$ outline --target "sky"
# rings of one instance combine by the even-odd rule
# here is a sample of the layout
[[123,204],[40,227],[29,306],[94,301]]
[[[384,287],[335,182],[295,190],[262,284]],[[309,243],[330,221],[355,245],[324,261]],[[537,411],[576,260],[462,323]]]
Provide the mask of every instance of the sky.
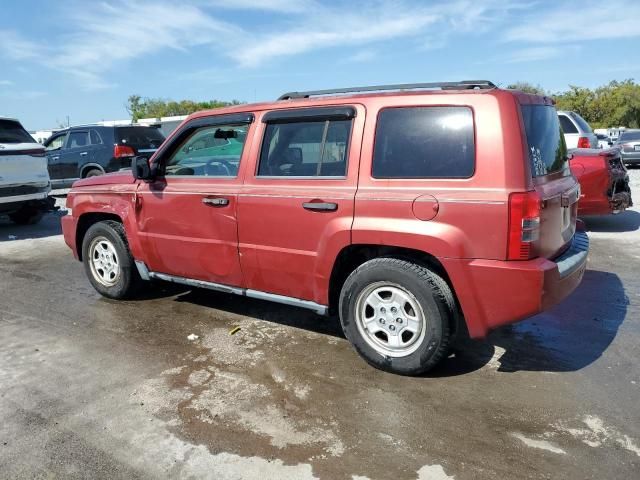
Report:
[[169,99],[262,101],[275,99],[285,91],[382,84],[486,79],[503,86],[525,80],[553,92],[565,90],[570,84],[593,88],[615,79],[640,78],[640,0],[577,1],[487,0],[412,1],[408,0],[331,1],[309,0],[57,0],[0,0],[0,116],[18,117],[28,130],[55,128],[69,120],[71,124],[129,118],[125,106],[129,95]]

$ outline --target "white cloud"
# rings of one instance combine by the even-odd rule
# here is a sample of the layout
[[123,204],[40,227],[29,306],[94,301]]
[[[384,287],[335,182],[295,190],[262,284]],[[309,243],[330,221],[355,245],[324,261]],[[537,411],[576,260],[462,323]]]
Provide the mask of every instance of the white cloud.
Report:
[[9,80],[0,80],[0,86],[10,86],[14,85],[14,82]]
[[520,24],[508,29],[504,36],[504,40],[537,43],[559,43],[606,39],[629,38],[640,36],[640,29],[638,25],[640,17],[640,4],[637,0],[628,1],[611,0],[605,3],[599,2],[584,2],[577,4],[564,3],[558,7],[554,7],[541,9],[543,13],[526,17]]
[[577,48],[571,47],[571,48],[556,46],[542,46],[538,47],[530,47],[516,50],[510,53],[505,57],[498,59],[506,63],[525,63],[546,60],[559,57],[568,54],[570,49],[571,52],[575,52]]
[[38,43],[25,39],[18,33],[12,30],[0,30],[0,54],[13,60],[26,60],[40,57],[42,53],[42,48]]
[[361,50],[346,58],[346,63],[364,63],[372,61],[376,59],[377,55],[375,51],[368,49],[364,49],[366,50]]

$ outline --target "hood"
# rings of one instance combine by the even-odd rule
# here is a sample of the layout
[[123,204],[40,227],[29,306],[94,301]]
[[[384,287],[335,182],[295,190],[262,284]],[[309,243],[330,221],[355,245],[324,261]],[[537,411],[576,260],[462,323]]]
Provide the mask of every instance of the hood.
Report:
[[132,184],[136,181],[130,170],[126,171],[120,171],[78,180],[72,184],[72,189],[92,186],[124,184]]

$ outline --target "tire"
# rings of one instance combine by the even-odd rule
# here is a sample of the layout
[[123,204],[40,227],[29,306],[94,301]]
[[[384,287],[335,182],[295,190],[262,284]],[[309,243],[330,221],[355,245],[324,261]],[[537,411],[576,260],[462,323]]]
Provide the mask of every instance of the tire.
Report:
[[340,319],[345,335],[360,355],[371,365],[382,370],[403,375],[419,375],[431,369],[445,357],[449,350],[450,325],[455,316],[455,303],[453,295],[447,283],[439,276],[425,267],[403,260],[392,258],[377,258],[364,263],[350,274],[342,288],[339,307]]
[[85,173],[84,178],[86,178],[98,176],[102,175],[105,173],[103,171],[97,168],[91,168]]
[[85,272],[94,288],[103,296],[112,299],[125,299],[133,297],[141,281],[140,277],[129,249],[127,240],[123,225],[115,221],[109,220],[96,223],[87,230],[82,243],[82,255]]
[[32,225],[37,224],[43,217],[45,213],[41,210],[36,208],[30,207],[23,207],[19,210],[9,215],[10,220],[19,225]]

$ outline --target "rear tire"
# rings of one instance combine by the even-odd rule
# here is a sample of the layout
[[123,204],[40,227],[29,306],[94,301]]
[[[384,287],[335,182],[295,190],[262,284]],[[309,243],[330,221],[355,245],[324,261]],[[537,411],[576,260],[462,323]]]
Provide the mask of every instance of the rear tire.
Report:
[[82,243],[82,256],[86,274],[94,288],[103,296],[113,299],[124,299],[133,297],[141,281],[133,258],[129,250],[128,244],[123,225],[115,221],[109,220],[96,223],[87,230]]
[[19,225],[32,225],[37,224],[43,217],[45,213],[41,210],[36,208],[30,207],[23,207],[19,210],[9,215],[10,220]]
[[425,267],[403,260],[392,258],[378,258],[366,262],[349,275],[341,291],[339,310],[343,331],[358,353],[371,365],[382,370],[403,375],[419,375],[434,367],[447,355],[449,348],[450,325],[455,313],[455,302],[450,288],[442,278]]
[[86,178],[98,176],[102,175],[105,173],[101,170],[96,168],[92,168],[85,173],[84,178]]

